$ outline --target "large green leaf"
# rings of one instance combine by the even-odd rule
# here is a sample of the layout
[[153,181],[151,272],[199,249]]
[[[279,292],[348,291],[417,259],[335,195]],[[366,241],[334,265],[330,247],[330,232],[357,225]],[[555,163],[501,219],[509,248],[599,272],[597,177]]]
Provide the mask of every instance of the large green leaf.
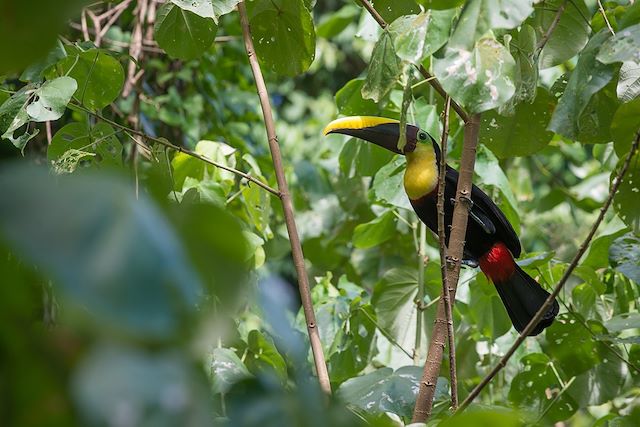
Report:
[[536,50],[537,40],[535,30],[529,24],[523,24],[514,35],[509,44],[510,51],[516,63],[514,78],[516,88],[513,97],[505,104],[499,108],[499,113],[511,117],[515,112],[515,106],[522,102],[527,103],[533,103],[536,96],[538,79],[538,66],[536,58]]
[[443,10],[455,8],[463,4],[465,0],[417,0],[418,3],[423,5],[426,9]]
[[555,104],[555,99],[543,88],[538,88],[537,95],[532,104],[524,102],[516,105],[514,117],[505,117],[494,111],[490,111],[483,115],[480,130],[480,141],[488,147],[498,158],[505,158],[519,156],[528,156],[543,149],[552,139],[553,133],[546,130],[550,118]]
[[267,337],[258,330],[252,330],[249,334],[248,338],[247,353],[245,360],[246,365],[250,372],[256,375],[273,374],[281,381],[286,383],[287,375],[287,368],[285,360],[280,354],[271,339]]
[[77,88],[74,97],[84,105],[93,110],[100,110],[114,101],[120,93],[124,83],[124,72],[120,62],[100,49],[92,49],[85,51],[74,49],[69,49],[68,56],[59,63],[63,74],[71,77],[77,81]]
[[[573,0],[568,2],[555,28],[552,32],[539,57],[540,68],[545,69],[561,64],[578,54],[588,42],[590,29],[587,18],[590,14],[583,0]],[[565,1],[561,0],[546,0],[543,7],[537,8],[532,24],[537,31],[539,40],[546,34],[555,19],[558,10]]]
[[292,76],[302,73],[308,69],[315,57],[316,37],[312,17],[310,13],[301,0],[255,0],[247,4],[253,40],[260,61],[266,68],[278,74]]
[[606,321],[604,326],[611,332],[618,332],[630,329],[640,329],[640,313],[636,312],[634,313],[627,313],[614,316],[610,319]]
[[366,78],[361,90],[363,98],[367,99],[371,99],[377,103],[381,101],[386,96],[396,84],[401,72],[401,66],[400,61],[395,52],[391,35],[388,31],[384,31],[381,35],[374,48],[367,72]]
[[[581,134],[588,133],[590,128],[589,121],[582,120],[583,115],[594,95],[606,86],[616,73],[613,65],[603,64],[596,59],[600,46],[610,37],[609,33],[603,31],[593,37],[581,53],[576,66],[572,72],[563,94],[559,101],[549,124],[548,129],[576,141]],[[588,139],[581,142],[590,142]]]
[[347,4],[337,11],[332,13],[318,24],[317,29],[317,36],[329,39],[337,36],[349,26],[347,25],[354,23],[354,20],[360,15],[360,10],[353,4]]
[[619,99],[623,102],[629,102],[636,98],[640,95],[640,62],[626,61],[621,65],[617,87],[617,94]]
[[194,13],[204,18],[212,18],[215,22],[217,24],[220,17],[233,11],[240,0],[171,0],[171,2],[183,9]]
[[455,10],[439,11],[430,11],[416,15],[408,15],[402,16],[391,23],[389,30],[392,36],[397,55],[402,59],[419,65],[425,58],[434,53],[444,45],[448,39],[453,18],[455,14]]
[[640,62],[640,23],[620,31],[603,43],[597,55],[597,59],[601,62],[606,64],[629,61]]
[[[638,200],[640,185],[640,154],[636,153],[631,160],[630,166],[628,171],[619,187],[618,191],[614,197],[613,206],[618,215],[626,225],[630,227],[636,235],[640,235],[640,209],[638,209]],[[614,171],[612,177],[617,173]]]
[[405,0],[401,1],[393,0],[372,0],[371,2],[374,7],[380,14],[387,23],[389,23],[404,15],[416,14],[420,12],[420,8],[414,0]]
[[105,328],[134,336],[143,340],[155,340],[175,337],[184,325],[185,315],[194,312],[203,290],[202,285],[172,227],[142,193],[138,200],[129,183],[123,180],[94,174],[63,176],[53,181],[48,170],[5,166],[0,173],[0,186],[13,189],[0,200],[0,235],[14,248],[16,253],[51,277],[66,302],[65,309]]
[[448,47],[470,50],[476,45],[477,41],[485,37],[490,30],[517,28],[533,11],[532,0],[470,0],[465,5],[461,14],[450,41],[449,40]]
[[474,281],[469,287],[469,301],[468,308],[469,318],[474,325],[483,336],[492,339],[498,338],[503,335],[511,329],[512,325],[505,308],[493,285],[488,282],[484,275],[478,274]]
[[619,157],[623,157],[628,153],[631,148],[632,143],[636,137],[640,127],[640,99],[636,99],[632,101],[621,105],[614,114],[611,126],[611,134],[614,142],[614,146],[616,153]]
[[210,355],[210,360],[209,364],[211,371],[213,389],[215,393],[226,393],[231,387],[235,383],[251,376],[247,368],[233,350],[226,348],[215,348]]
[[198,58],[213,44],[217,30],[217,26],[212,18],[203,17],[189,10],[183,9],[172,3],[168,3],[161,6],[156,19],[154,30],[154,36],[159,46],[171,57],[187,60]]
[[336,92],[336,105],[340,114],[347,116],[354,115],[376,115],[379,113],[379,109],[376,103],[371,100],[362,98],[362,87],[364,83],[364,79],[358,78],[349,81],[346,85]]
[[372,191],[376,199],[390,204],[394,206],[410,210],[413,209],[404,190],[403,181],[405,166],[405,160],[401,157],[397,157],[379,169],[374,178]]
[[548,344],[546,352],[556,365],[562,368],[563,372],[570,376],[576,376],[585,372],[591,369],[602,361],[602,357],[598,352],[594,352],[594,340],[587,329],[573,318],[569,313],[559,315],[551,326],[546,329],[546,337]]
[[72,77],[59,77],[48,81],[35,91],[36,101],[27,106],[27,113],[31,120],[39,122],[54,121],[60,118],[64,114],[67,105],[77,88],[77,83]]
[[21,135],[15,137],[15,131],[20,128],[29,121],[29,117],[26,111],[26,107],[33,98],[33,85],[27,85],[14,94],[0,106],[0,137],[11,141],[18,149],[23,150],[27,142],[38,133],[37,129],[32,133],[26,131]]
[[[395,371],[390,368],[382,368],[368,374],[348,380],[341,385],[337,393],[344,401],[370,412],[391,412],[404,417],[411,417],[422,373],[422,368],[417,366],[404,366]],[[442,400],[448,396],[448,384],[445,378],[440,377],[437,382],[435,395],[435,399]]]
[[629,233],[616,239],[609,248],[609,257],[611,264],[616,270],[640,285],[640,238],[632,233]]
[[463,412],[442,421],[438,425],[442,427],[466,427],[470,426],[479,427],[521,427],[523,424],[520,416],[517,412],[501,407],[494,408],[483,405],[480,407],[471,407]]
[[434,72],[447,92],[458,102],[465,106],[471,112],[476,113],[492,109],[504,104],[512,97],[515,91],[514,80],[515,62],[509,51],[492,36],[488,36],[478,40],[471,51],[463,47],[447,48],[444,58],[434,60]]
[[354,230],[353,241],[355,247],[363,249],[374,247],[390,239],[395,233],[395,216],[392,211],[387,211],[387,212],[371,221],[370,222],[358,225]]

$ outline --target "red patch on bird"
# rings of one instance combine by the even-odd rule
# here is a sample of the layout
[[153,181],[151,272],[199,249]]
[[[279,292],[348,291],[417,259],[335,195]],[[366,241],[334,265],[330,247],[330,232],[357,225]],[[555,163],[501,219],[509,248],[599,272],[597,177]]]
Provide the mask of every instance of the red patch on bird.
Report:
[[503,282],[509,278],[513,273],[515,269],[515,263],[510,251],[501,241],[492,246],[490,250],[479,259],[480,268],[493,283]]

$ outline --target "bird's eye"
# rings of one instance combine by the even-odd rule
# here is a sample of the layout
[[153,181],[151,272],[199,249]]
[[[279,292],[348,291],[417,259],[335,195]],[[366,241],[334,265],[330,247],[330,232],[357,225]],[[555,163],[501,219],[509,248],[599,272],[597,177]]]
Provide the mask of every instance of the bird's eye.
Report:
[[420,132],[418,136],[420,140],[424,141],[425,140],[427,139],[427,134],[424,132]]

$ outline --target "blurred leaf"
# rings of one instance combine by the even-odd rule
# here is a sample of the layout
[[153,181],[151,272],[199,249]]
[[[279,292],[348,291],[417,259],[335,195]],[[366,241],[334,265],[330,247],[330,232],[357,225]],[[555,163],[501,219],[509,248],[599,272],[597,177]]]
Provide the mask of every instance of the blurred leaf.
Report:
[[636,98],[640,95],[640,61],[638,62],[627,61],[622,64],[617,85],[617,97],[623,102],[629,102]]
[[640,62],[640,23],[620,31],[603,43],[597,55],[598,61],[606,64],[610,64],[616,62],[620,62],[631,61]]
[[[580,52],[588,42],[590,30],[589,23],[584,17],[591,15],[585,4],[584,0],[574,0],[567,4],[556,26],[540,54],[539,60],[540,68],[545,69],[561,64],[570,59]],[[535,17],[532,25],[538,32],[538,40],[546,34],[556,17],[557,11],[565,0],[547,0],[543,8],[536,9]]]
[[354,22],[360,13],[359,9],[352,4],[347,4],[338,10],[332,13],[325,19],[320,22],[317,27],[316,30],[318,36],[323,38],[330,39],[335,37],[344,31],[348,25]]
[[[637,207],[638,196],[640,189],[640,154],[636,153],[631,160],[630,166],[620,185],[618,190],[614,197],[613,206],[618,215],[627,226],[629,226],[636,235],[640,235],[640,211]],[[611,175],[612,179],[617,173],[615,170]]]
[[506,116],[512,116],[515,112],[515,106],[521,103],[533,104],[537,94],[538,72],[538,67],[536,54],[537,40],[535,30],[529,24],[523,24],[513,36],[513,39],[509,43],[510,52],[515,61],[516,65],[514,77],[515,87],[515,92],[512,98],[498,109],[499,113]]
[[455,14],[455,10],[448,10],[446,11],[429,11],[416,15],[409,15],[401,16],[390,24],[389,31],[392,37],[397,57],[415,64],[420,64],[424,59],[437,51],[447,42],[449,35],[453,18]]
[[367,73],[366,78],[361,90],[363,98],[372,100],[377,103],[387,96],[396,83],[401,71],[401,64],[395,52],[391,35],[388,31],[383,31],[373,50]]
[[454,99],[466,107],[469,112],[478,113],[495,108],[507,102],[513,95],[515,91],[514,81],[515,62],[508,50],[490,34],[478,40],[470,51],[465,47],[447,47],[444,58],[440,59],[434,59],[434,72],[444,88]]
[[569,314],[560,314],[551,326],[546,329],[546,337],[548,344],[547,353],[557,366],[561,368],[567,376],[576,376],[589,370],[601,362],[601,358],[598,353],[593,351],[594,341],[588,330],[581,325]]
[[468,51],[479,44],[478,42],[487,35],[490,30],[517,28],[533,11],[532,0],[470,0],[465,4],[453,34],[448,44],[448,48],[452,50],[459,49]]
[[77,88],[77,83],[72,77],[60,77],[46,82],[34,92],[35,101],[27,106],[27,113],[31,119],[37,122],[52,121],[57,120],[64,114],[67,105]]
[[184,314],[193,313],[202,291],[201,283],[187,259],[183,248],[167,221],[144,196],[138,200],[128,184],[120,180],[92,174],[81,176],[63,176],[54,181],[45,170],[13,166],[4,168],[0,174],[0,185],[14,190],[0,201],[0,232],[19,254],[55,278],[60,291],[72,304],[67,307],[107,328],[116,329],[143,339],[159,339],[173,336],[179,330]]
[[374,7],[380,14],[387,23],[391,23],[400,16],[419,13],[420,9],[414,0],[404,0],[400,2],[393,0],[372,0],[371,2]]
[[502,302],[493,285],[486,280],[485,275],[476,275],[475,281],[469,286],[469,302],[468,307],[470,320],[484,337],[493,338],[497,338],[503,335],[511,329],[512,324]]
[[614,240],[621,236],[625,233],[625,228],[621,228],[613,233],[601,235],[593,240],[589,246],[587,254],[584,258],[580,265],[588,266],[594,269],[604,268],[609,265],[609,254],[610,246]]
[[203,18],[212,18],[217,25],[220,16],[232,12],[235,8],[239,0],[171,0],[171,2],[183,9],[194,13]]
[[[217,26],[213,19],[203,17],[189,10],[185,10],[172,3],[166,3],[158,10],[154,30],[154,37],[160,47],[171,57],[186,60],[198,58],[213,44],[217,30]],[[196,4],[198,8],[205,6],[211,7],[211,3],[204,1],[189,1],[185,3]]]
[[258,57],[264,66],[271,71],[284,76],[294,76],[305,72],[314,60],[316,43],[315,28],[313,24],[312,16],[301,0],[255,0],[247,4],[252,36]]
[[356,248],[364,249],[376,246],[388,240],[394,235],[396,227],[395,224],[395,216],[392,211],[389,210],[382,215],[367,223],[361,224],[355,228],[353,238],[353,243]]
[[[410,418],[412,414],[423,368],[416,366],[404,366],[395,371],[390,368],[382,368],[368,374],[351,379],[343,383],[337,391],[337,395],[345,401],[369,412],[391,412],[406,418]],[[440,377],[436,383],[435,400],[442,400],[448,396],[448,384],[445,378]]]
[[60,129],[53,137],[47,151],[47,159],[53,163],[54,170],[59,173],[70,173],[76,170],[78,163],[69,153],[74,150],[86,153],[92,157],[81,159],[99,167],[117,167],[122,165],[122,145],[116,136],[116,133],[112,127],[104,122],[100,122],[90,127],[85,123],[75,123],[71,122]]
[[519,415],[516,413],[505,408],[490,408],[482,407],[471,407],[463,413],[456,414],[456,415],[446,419],[438,425],[445,427],[465,427],[469,426],[480,427],[518,427],[523,425]]
[[354,141],[352,140],[346,144],[351,143],[357,147],[354,157],[356,172],[361,176],[374,176],[380,168],[389,163],[390,160],[394,157],[394,153],[390,151],[371,143],[360,141]]
[[404,190],[403,183],[403,179],[405,167],[405,161],[402,157],[397,157],[378,170],[374,178],[372,190],[377,200],[383,201],[397,207],[412,210],[412,208]]
[[27,85],[14,94],[0,106],[0,137],[10,140],[18,149],[23,150],[28,140],[37,134],[37,132],[30,134],[27,130],[20,136],[16,138],[14,132],[29,121],[29,119],[26,108],[32,97],[33,86]]
[[212,407],[207,391],[206,381],[200,369],[189,363],[186,355],[178,352],[164,352],[155,354],[141,350],[106,344],[96,347],[86,355],[75,373],[72,384],[73,393],[79,409],[86,423],[90,425],[107,425],[115,419],[123,423],[141,425],[176,425],[191,426],[212,425]]
[[612,265],[616,270],[635,282],[640,285],[640,238],[632,233],[629,233],[614,240],[609,249],[609,259]]
[[355,115],[376,115],[379,113],[379,109],[376,103],[369,99],[365,99],[362,94],[362,87],[364,83],[364,79],[358,78],[351,80],[337,92],[335,96],[337,109],[339,113],[346,116]]
[[528,156],[544,148],[552,139],[553,133],[546,130],[555,102],[554,98],[543,88],[538,88],[533,105],[525,102],[516,105],[514,117],[505,117],[500,115],[494,110],[483,114],[480,129],[480,141],[491,149],[498,158],[507,158],[517,156]]
[[640,313],[627,313],[618,315],[613,317],[609,320],[605,322],[605,327],[611,332],[618,332],[629,329],[636,329],[640,328]]
[[67,57],[60,61],[59,65],[62,73],[76,80],[77,88],[74,97],[84,105],[93,110],[100,110],[114,101],[120,93],[124,83],[124,71],[118,60],[98,49],[91,49],[86,51],[70,50]]
[[210,366],[214,393],[226,393],[231,387],[235,383],[251,376],[251,375],[236,353],[230,349],[224,348],[215,348],[211,353]]
[[[592,38],[581,53],[576,66],[571,74],[565,91],[560,99],[549,124],[548,129],[576,141],[582,131],[581,126],[581,118],[590,101],[595,94],[607,85],[615,73],[615,67],[611,65],[605,65],[596,60],[596,55],[600,47],[609,37],[609,33],[603,31]],[[580,142],[590,142],[582,140]]]
[[17,72],[37,60],[43,58],[54,45],[57,37],[65,28],[69,19],[78,14],[85,1],[77,0],[58,2],[52,2],[48,0],[1,0],[0,5],[0,50],[4,56],[0,64],[0,74],[7,72]]
[[426,9],[430,9],[441,10],[454,8],[459,6],[463,4],[465,0],[417,0],[418,3],[423,5]]

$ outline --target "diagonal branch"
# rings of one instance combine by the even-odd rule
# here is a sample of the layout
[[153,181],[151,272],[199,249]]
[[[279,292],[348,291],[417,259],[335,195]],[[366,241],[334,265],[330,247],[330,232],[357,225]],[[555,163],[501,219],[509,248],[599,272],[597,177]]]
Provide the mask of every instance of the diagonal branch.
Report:
[[547,30],[543,35],[538,44],[536,48],[538,54],[540,53],[549,40],[553,32],[556,28],[559,23],[561,17],[565,10],[569,0],[565,0],[560,6],[557,11],[555,16]]
[[475,387],[460,406],[459,411],[463,410],[477,397],[484,387],[486,387],[499,371],[505,367],[508,361],[541,319],[558,295],[577,266],[582,256],[586,251],[589,244],[596,232],[613,200],[625,174],[629,168],[632,159],[640,144],[640,131],[639,131],[621,169],[616,176],[607,199],[601,208],[599,215],[575,256],[551,294],[537,312],[509,349],[487,376]]
[[291,198],[286,180],[271,107],[266,86],[254,48],[244,0],[238,2],[238,7],[245,47],[254,78],[264,118],[268,141],[274,167],[288,233],[298,280],[298,284],[309,337],[317,374],[322,390],[328,394],[331,394],[331,387],[313,307],[303,253],[294,216]]
[[444,208],[445,200],[444,190],[445,186],[447,146],[448,141],[449,125],[450,104],[451,98],[447,96],[445,102],[445,107],[443,117],[443,127],[441,139],[441,157],[439,166],[438,197],[437,202],[438,224],[438,232],[442,282],[442,292],[444,303],[449,349],[451,395],[452,408],[456,410],[458,405],[456,359],[454,333],[452,309],[452,302],[450,298],[451,287],[450,289],[447,273],[447,256],[446,237]]
[[[472,114],[464,126],[464,139],[460,167],[460,171],[456,193],[456,201],[454,209],[449,243],[448,254],[445,261],[448,271],[447,276],[449,299],[452,304],[455,300],[455,295],[459,278],[469,211],[471,207],[471,200],[472,180],[479,134],[480,120],[480,114]],[[438,306],[427,357],[413,414],[412,422],[425,422],[431,414],[438,375],[441,367],[447,333],[447,320],[444,298],[440,299]]]
[[214,161],[193,151],[180,146],[175,145],[163,138],[154,137],[143,132],[120,124],[88,109],[78,104],[70,103],[69,106],[80,110],[91,115],[97,119],[130,134],[138,136],[144,140],[148,140],[172,149],[198,159],[215,167],[225,170],[241,177],[255,184],[274,195],[280,198],[280,192],[259,180],[246,173],[241,171]]
[[[448,95],[445,90],[436,78],[429,73],[421,64],[418,68],[420,72],[429,84],[445,99]],[[371,4],[369,0],[358,0],[366,10],[367,10],[380,26],[381,28],[385,29],[388,25],[384,19]],[[466,123],[469,119],[468,115],[462,107],[453,100],[451,100],[451,105],[461,119]]]

